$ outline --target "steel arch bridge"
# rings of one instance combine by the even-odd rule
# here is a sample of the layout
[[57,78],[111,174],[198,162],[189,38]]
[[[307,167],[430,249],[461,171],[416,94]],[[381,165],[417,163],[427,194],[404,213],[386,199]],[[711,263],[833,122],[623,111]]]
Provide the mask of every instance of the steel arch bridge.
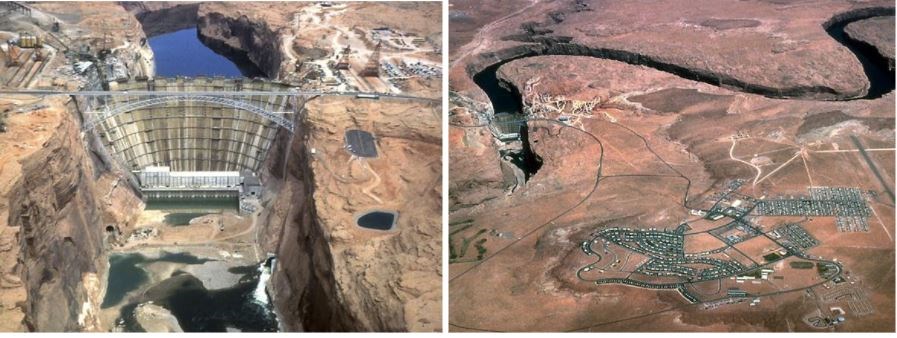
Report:
[[105,109],[92,113],[83,127],[84,130],[90,130],[109,118],[125,113],[137,110],[166,104],[174,102],[198,102],[218,105],[237,109],[249,112],[255,114],[271,121],[293,133],[294,129],[294,123],[289,119],[285,118],[282,114],[273,112],[243,101],[221,96],[201,95],[184,94],[184,95],[157,96],[139,100],[126,102],[118,105],[113,105],[111,110],[109,105],[105,106]]

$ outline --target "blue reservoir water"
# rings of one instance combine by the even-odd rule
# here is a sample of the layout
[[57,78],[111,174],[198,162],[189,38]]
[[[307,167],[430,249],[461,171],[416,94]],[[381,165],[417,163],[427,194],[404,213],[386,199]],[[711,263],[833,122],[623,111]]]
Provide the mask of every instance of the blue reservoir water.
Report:
[[200,76],[251,77],[260,76],[261,72],[247,60],[237,60],[236,63],[227,57],[217,54],[200,41],[196,28],[191,28],[151,37],[148,41],[155,55],[156,71],[157,76],[164,77],[182,76],[195,77]]

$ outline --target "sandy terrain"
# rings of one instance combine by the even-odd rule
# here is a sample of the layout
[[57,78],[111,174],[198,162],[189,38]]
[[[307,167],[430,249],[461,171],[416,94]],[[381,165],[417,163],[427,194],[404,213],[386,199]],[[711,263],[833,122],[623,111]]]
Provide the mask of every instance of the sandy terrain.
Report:
[[[775,99],[688,79],[653,68],[593,57],[567,56],[536,56],[508,62],[497,73],[520,91],[532,86],[549,108],[541,117],[556,121],[560,115],[570,116],[569,123],[528,121],[530,147],[544,162],[524,187],[508,194],[508,180],[497,160],[498,143],[485,128],[475,128],[474,112],[485,112],[485,97],[470,77],[487,65],[524,53],[513,40],[528,34],[520,25],[534,21],[546,39],[567,37],[580,46],[628,50],[693,69],[711,70],[748,82],[775,87],[816,83],[846,94],[863,92],[867,79],[849,50],[835,42],[821,26],[827,19],[849,9],[836,2],[807,4],[735,3],[696,5],[663,4],[660,10],[643,11],[645,3],[581,1],[589,8],[574,8],[573,2],[541,2],[490,23],[487,19],[469,44],[452,47],[451,87],[461,98],[453,98],[450,137],[450,216],[454,249],[465,239],[484,240],[485,258],[477,262],[472,243],[465,261],[450,265],[450,329],[454,331],[814,331],[804,318],[820,306],[830,316],[828,304],[812,296],[835,287],[831,282],[804,291],[805,287],[824,282],[814,270],[796,271],[783,264],[775,266],[779,280],[695,284],[695,291],[704,298],[737,286],[751,293],[791,291],[763,297],[751,307],[751,300],[730,304],[691,304],[675,291],[648,290],[621,284],[594,285],[575,278],[577,269],[595,260],[584,255],[579,244],[601,227],[675,229],[681,221],[699,219],[689,211],[735,178],[746,180],[742,193],[756,197],[806,194],[807,186],[846,186],[876,193],[867,200],[877,216],[869,216],[870,232],[838,233],[833,218],[816,217],[805,227],[822,243],[808,251],[812,256],[837,257],[852,278],[874,279],[878,282],[861,286],[873,301],[874,314],[847,314],[847,323],[827,331],[893,331],[893,270],[884,264],[857,264],[875,249],[891,258],[894,252],[893,202],[859,155],[849,136],[854,135],[863,142],[885,177],[893,178],[894,124],[894,92],[877,99],[834,102],[808,99]],[[736,245],[750,257],[730,249],[711,257],[750,264],[776,246],[762,237]],[[685,252],[715,249],[723,244],[716,238],[686,235]],[[624,263],[613,269],[629,270],[645,259],[612,249]],[[765,232],[785,220],[774,217],[755,217]],[[706,231],[721,224],[696,221],[690,232]],[[798,12],[807,20],[788,21],[778,15]],[[595,101],[594,109],[573,112],[571,107]],[[798,42],[786,49],[775,47],[791,39]],[[609,268],[603,275],[621,275]],[[759,46],[746,50],[736,46]]]

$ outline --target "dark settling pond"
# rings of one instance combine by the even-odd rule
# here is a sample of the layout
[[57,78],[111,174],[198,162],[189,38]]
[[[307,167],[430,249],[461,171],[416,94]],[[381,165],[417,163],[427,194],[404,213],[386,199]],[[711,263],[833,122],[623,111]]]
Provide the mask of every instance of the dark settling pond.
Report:
[[378,211],[374,211],[363,215],[357,219],[357,223],[360,227],[368,229],[385,231],[393,229],[395,224],[396,214],[392,212]]

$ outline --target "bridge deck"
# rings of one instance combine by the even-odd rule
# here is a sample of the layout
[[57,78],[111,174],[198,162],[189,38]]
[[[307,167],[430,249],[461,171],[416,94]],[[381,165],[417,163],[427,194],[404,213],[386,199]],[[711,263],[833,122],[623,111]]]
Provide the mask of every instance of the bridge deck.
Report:
[[380,99],[390,99],[409,100],[431,102],[441,102],[441,98],[429,98],[410,95],[357,92],[337,92],[315,91],[151,91],[141,90],[137,91],[133,90],[127,91],[97,91],[93,90],[81,91],[71,91],[33,89],[29,90],[0,90],[0,94],[13,95],[59,95],[82,96],[180,96],[187,95],[232,97],[251,96],[332,96],[353,97],[363,99],[368,99],[372,97]]

